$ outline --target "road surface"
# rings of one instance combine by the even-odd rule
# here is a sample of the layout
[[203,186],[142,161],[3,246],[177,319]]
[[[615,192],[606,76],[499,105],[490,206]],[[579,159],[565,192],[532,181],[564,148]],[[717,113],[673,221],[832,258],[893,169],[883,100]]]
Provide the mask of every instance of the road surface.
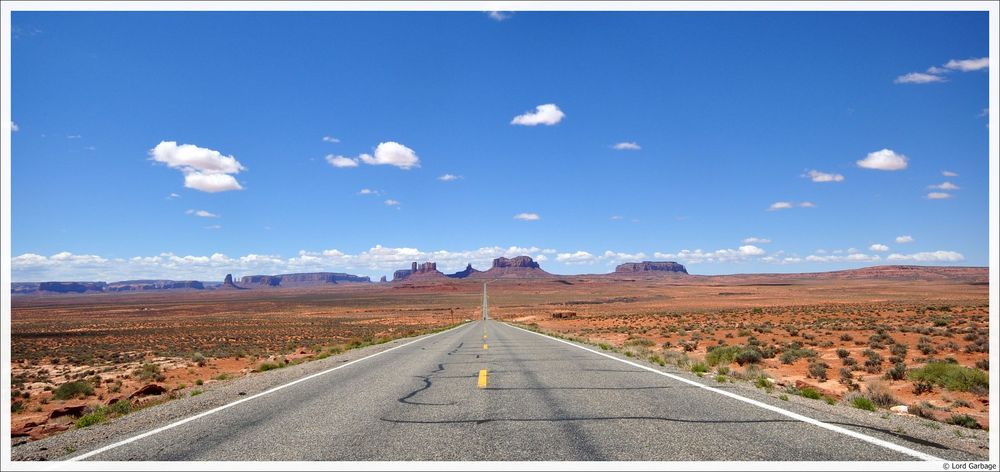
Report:
[[[102,460],[671,460],[927,460],[942,452],[933,447],[845,423],[844,417],[810,413],[809,423],[767,408],[790,408],[786,402],[765,398],[765,407],[723,394],[738,389],[723,383],[715,391],[563,342],[492,320],[479,320],[396,348],[178,425],[168,425],[147,436],[77,453],[77,459]],[[865,435],[859,438],[849,435],[852,430]]]

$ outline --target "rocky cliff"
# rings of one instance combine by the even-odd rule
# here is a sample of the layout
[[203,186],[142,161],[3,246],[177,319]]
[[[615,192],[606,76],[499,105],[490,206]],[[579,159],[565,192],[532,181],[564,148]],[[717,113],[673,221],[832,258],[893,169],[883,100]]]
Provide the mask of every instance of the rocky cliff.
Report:
[[425,262],[419,265],[417,262],[413,262],[410,269],[398,270],[394,272],[393,281],[397,281],[415,278],[431,278],[444,277],[444,274],[437,270],[436,263],[434,262]]
[[540,265],[528,256],[518,256],[513,258],[500,257],[493,260],[492,266],[489,270],[472,274],[469,276],[475,278],[495,278],[499,277],[508,278],[522,278],[551,277],[552,275],[540,268]]
[[452,278],[466,278],[473,275],[481,272],[481,271],[474,269],[470,263],[464,270],[451,274],[446,274],[447,277]]
[[75,293],[98,292],[103,292],[106,282],[41,282],[37,290],[41,292],[62,293]]
[[124,292],[139,291],[162,290],[179,290],[183,289],[194,290],[202,290],[205,288],[201,281],[184,281],[162,280],[133,280],[127,281],[112,282],[106,285],[105,291],[110,292]]
[[236,285],[233,280],[232,274],[227,274],[224,279],[223,284],[218,289],[229,290],[235,289],[238,290],[243,288]]
[[264,275],[252,275],[250,276],[243,276],[240,280],[240,286],[248,288],[253,287],[275,287],[281,285],[281,278],[276,276]]
[[616,267],[615,273],[626,273],[630,274],[641,273],[672,273],[687,274],[686,268],[679,263],[667,261],[658,262],[646,261],[641,262],[636,262],[624,263]]

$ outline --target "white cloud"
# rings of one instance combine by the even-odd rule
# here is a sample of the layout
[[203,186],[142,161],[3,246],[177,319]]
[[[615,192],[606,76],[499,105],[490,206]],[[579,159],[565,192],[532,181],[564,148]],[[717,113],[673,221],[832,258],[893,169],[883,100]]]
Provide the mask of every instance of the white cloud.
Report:
[[957,60],[953,59],[944,65],[945,68],[952,70],[956,70],[964,72],[974,71],[988,68],[989,64],[989,57],[984,57],[982,58],[973,58],[961,60]]
[[512,119],[511,124],[516,125],[533,126],[541,124],[550,126],[559,123],[566,115],[554,104],[537,105],[535,112],[527,112],[517,116]]
[[738,251],[741,255],[748,256],[757,256],[762,255],[766,252],[764,250],[756,246],[752,245],[744,245],[739,247]]
[[381,195],[381,191],[374,190],[367,188],[362,188],[358,193],[358,195],[374,195],[376,196]]
[[14,121],[10,121],[10,125],[12,133],[13,132],[17,132],[19,131],[19,127]]
[[805,261],[809,262],[830,263],[859,262],[866,262],[868,263],[880,261],[881,257],[878,255],[868,255],[863,253],[855,252],[845,256],[842,251],[838,251],[842,254],[830,255],[813,254],[805,257]]
[[753,237],[743,238],[742,243],[747,244],[767,244],[772,242],[771,240],[766,238]]
[[947,181],[937,185],[931,185],[927,187],[931,189],[948,190],[956,190],[960,189],[960,187],[950,182]]
[[624,217],[619,215],[612,215],[610,218],[610,220],[615,221],[620,221],[624,219]]
[[785,209],[789,209],[793,207],[793,203],[782,201],[778,201],[780,202],[775,202],[770,205],[768,209],[769,211],[773,211]]
[[66,138],[69,139],[78,139],[82,138],[82,135],[77,134],[75,135],[67,135]]
[[881,244],[875,243],[877,244],[873,244],[868,248],[872,251],[881,252],[885,252],[889,250],[889,247],[883,244]]
[[799,207],[804,208],[812,208],[816,207],[815,203],[806,201],[798,204]]
[[940,250],[931,252],[920,252],[912,254],[900,254],[896,253],[889,255],[887,259],[891,261],[933,262],[958,262],[964,260],[964,256],[957,252]]
[[952,195],[946,192],[931,192],[926,195],[926,198],[931,199],[947,199],[952,198]]
[[641,146],[635,142],[620,142],[613,145],[613,149],[618,150],[641,150]]
[[445,181],[445,182],[457,180],[464,178],[461,176],[448,173],[445,174],[438,177],[438,180]]
[[242,186],[239,183],[232,175],[224,174],[206,174],[196,172],[185,175],[185,187],[211,193],[234,190],[242,190]]
[[324,136],[321,141],[332,143],[338,143],[342,142],[338,138],[330,136]]
[[895,240],[896,243],[901,244],[910,243],[914,242],[914,238],[912,236],[908,235],[902,235],[896,237]]
[[959,174],[954,172],[945,170],[946,171],[942,171],[942,175],[946,177],[957,177],[960,175]]
[[338,168],[348,168],[359,167],[358,159],[354,158],[348,158],[348,157],[330,154],[330,155],[325,156],[325,160],[331,165]]
[[863,168],[887,171],[893,171],[906,169],[908,164],[908,158],[904,155],[896,153],[889,149],[882,149],[882,150],[869,153],[865,158],[856,162],[858,166]]
[[810,170],[806,175],[814,182],[840,182],[844,180],[844,176],[840,174],[832,173],[827,173],[821,172],[817,170]]
[[894,82],[897,84],[905,84],[909,83],[916,84],[922,84],[940,82],[945,82],[948,80],[944,77],[939,75],[917,72],[913,72],[897,77]]
[[625,262],[635,262],[644,260],[647,256],[644,252],[632,253],[617,252],[608,250],[596,258],[603,261],[610,265],[616,265]]
[[400,204],[400,202],[396,200],[392,199],[388,199],[384,201],[384,204],[388,206],[399,206]]
[[185,187],[212,193],[233,190],[241,190],[242,187],[232,174],[237,174],[246,168],[232,156],[224,156],[218,151],[189,144],[177,145],[176,141],[163,141],[149,151],[152,160],[162,163],[183,173],[185,178]]
[[181,195],[180,195],[176,193],[170,193],[167,198],[169,200],[178,199],[176,198],[181,198]]
[[490,18],[497,21],[502,21],[506,20],[510,18],[514,15],[514,12],[508,11],[488,11],[487,13]]
[[209,212],[205,210],[200,210],[189,209],[185,213],[189,215],[194,215],[199,217],[208,218],[218,218],[219,215]]
[[406,170],[415,167],[419,167],[419,158],[413,150],[399,143],[392,141],[387,141],[379,144],[376,148],[373,157],[367,154],[363,154],[359,156],[360,160],[365,163],[371,165],[391,165]]
[[595,258],[591,253],[584,251],[577,251],[572,253],[561,253],[557,254],[556,259],[557,262],[568,264],[582,264],[594,262]]
[[513,218],[517,220],[528,221],[535,221],[540,220],[540,216],[536,213],[524,212],[526,213],[522,213],[516,214]]
[[207,229],[218,230],[222,228],[222,226],[218,224],[213,224],[215,225],[210,225],[205,227],[205,229]]

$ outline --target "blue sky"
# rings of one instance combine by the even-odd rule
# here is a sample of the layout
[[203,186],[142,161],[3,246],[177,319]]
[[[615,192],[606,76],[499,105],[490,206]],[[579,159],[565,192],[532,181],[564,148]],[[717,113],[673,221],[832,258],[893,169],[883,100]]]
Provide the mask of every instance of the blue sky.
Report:
[[479,12],[314,13],[12,13],[12,264],[14,281],[57,279],[118,280],[137,277],[221,279],[222,275],[327,270],[381,276],[414,260],[436,260],[445,271],[487,265],[494,256],[529,254],[555,273],[598,273],[629,260],[677,260],[697,274],[818,271],[892,263],[988,265],[988,26],[986,13],[620,13],[518,12],[500,20]]

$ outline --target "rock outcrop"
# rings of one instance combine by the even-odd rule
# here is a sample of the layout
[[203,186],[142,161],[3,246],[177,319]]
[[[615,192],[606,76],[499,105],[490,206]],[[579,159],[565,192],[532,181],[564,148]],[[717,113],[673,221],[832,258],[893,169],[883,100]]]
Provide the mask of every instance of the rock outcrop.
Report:
[[434,262],[425,262],[419,265],[417,262],[413,262],[410,269],[406,270],[398,270],[394,272],[393,281],[399,281],[414,278],[421,278],[419,279],[444,277],[444,274],[437,270],[436,263]]
[[124,292],[139,291],[162,290],[176,290],[180,289],[195,290],[202,290],[205,288],[201,281],[184,281],[162,280],[133,280],[127,281],[112,282],[106,285],[105,291],[110,292]]
[[474,269],[470,263],[464,270],[451,274],[446,274],[447,277],[452,278],[466,278],[473,275],[481,272],[481,271]]
[[243,276],[240,280],[240,286],[245,288],[256,287],[276,287],[280,285],[281,281],[280,277],[265,275],[252,275],[250,276]]
[[386,283],[387,281],[387,277],[383,275],[383,276],[380,277],[379,283]]
[[263,287],[297,287],[312,286],[345,283],[370,283],[370,278],[366,276],[360,276],[343,273],[315,272],[313,273],[300,273],[273,275],[255,275],[242,277],[240,282],[242,286],[246,288]]
[[240,290],[243,288],[238,286],[234,283],[232,274],[227,274],[224,279],[223,284],[218,288],[225,290]]
[[41,292],[62,293],[74,293],[103,292],[106,282],[41,282],[37,290]]
[[512,258],[501,257],[493,260],[492,266],[489,270],[472,274],[469,276],[476,278],[525,278],[552,277],[552,275],[540,268],[540,265],[528,256],[519,256]]
[[642,262],[632,262],[620,264],[616,267],[615,272],[620,274],[625,273],[631,274],[640,273],[671,273],[688,274],[685,267],[681,264],[675,262],[667,261],[656,262],[650,261],[644,261]]

